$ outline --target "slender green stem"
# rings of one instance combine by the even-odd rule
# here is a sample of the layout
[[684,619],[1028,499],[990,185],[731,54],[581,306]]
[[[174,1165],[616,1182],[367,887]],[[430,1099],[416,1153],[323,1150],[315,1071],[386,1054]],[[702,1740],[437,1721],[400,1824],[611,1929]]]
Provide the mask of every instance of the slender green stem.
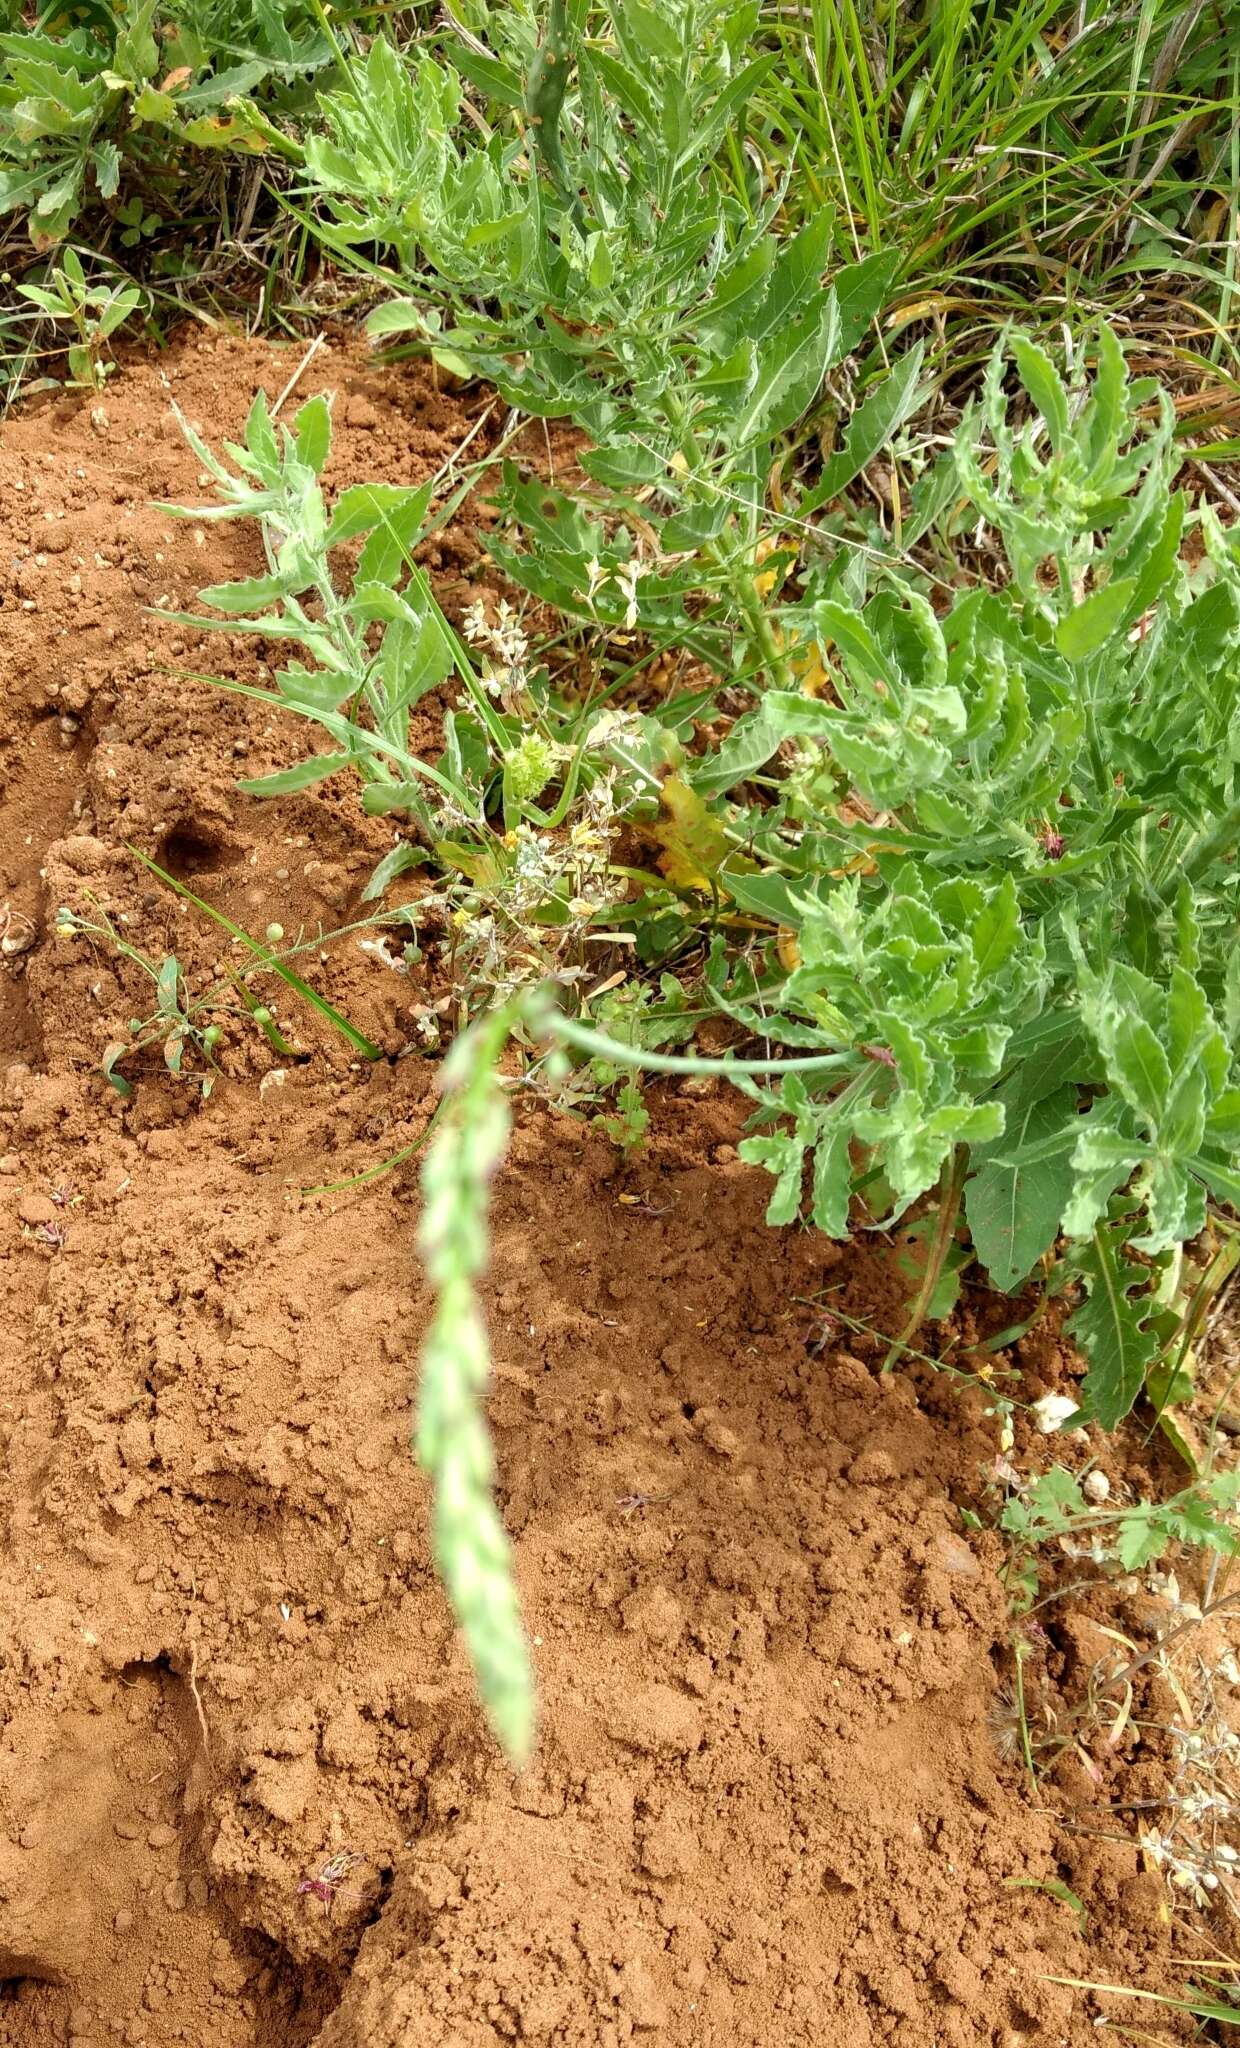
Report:
[[919,1331],[926,1317],[944,1269],[956,1227],[968,1164],[968,1147],[957,1145],[944,1170],[939,1187],[934,1230],[928,1247],[925,1269],[906,1326],[892,1346],[881,1369],[890,1372],[899,1357]]
[[1029,1653],[1027,1644],[1018,1636],[1013,1644],[1015,1670],[1014,1685],[1018,1722],[1022,1751],[1032,1790],[1036,1795],[1038,1784],[1028,1721],[1024,1681],[1024,1664]]
[[1162,880],[1160,893],[1164,901],[1169,899],[1182,880],[1195,882],[1214,860],[1221,858],[1233,849],[1240,834],[1240,801],[1231,805],[1217,820],[1212,828],[1190,840],[1176,868]]
[[771,1060],[740,1059],[664,1054],[619,1042],[549,1008],[540,1008],[535,1014],[537,1025],[546,1035],[557,1037],[579,1050],[626,1068],[674,1075],[774,1075],[792,1073],[837,1073],[854,1065],[854,1055],[846,1052]]

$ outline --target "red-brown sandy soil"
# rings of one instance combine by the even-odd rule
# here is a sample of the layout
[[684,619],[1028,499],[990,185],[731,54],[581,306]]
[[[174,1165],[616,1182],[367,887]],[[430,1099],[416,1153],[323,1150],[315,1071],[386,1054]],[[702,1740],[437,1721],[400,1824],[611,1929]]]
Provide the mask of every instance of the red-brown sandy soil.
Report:
[[[299,757],[306,734],[257,705],[166,674],[161,663],[255,677],[264,648],[163,623],[143,609],[257,566],[252,530],[172,520],[151,501],[205,497],[169,407],[235,435],[256,387],[280,391],[296,353],[201,334],[124,368],[105,396],[106,425],[70,398],[25,412],[0,433],[1,899],[33,943],[0,965],[0,1404],[5,1457],[0,1610],[0,2043],[88,2048],[480,2048],[492,2042],[606,2048],[637,2038],[680,2048],[1087,2048],[1099,2008],[1049,1977],[1144,1981],[1165,1946],[1161,1887],[1114,1824],[1093,1833],[1028,1794],[994,1727],[1008,1629],[998,1541],[961,1524],[997,1442],[983,1393],[928,1374],[881,1376],[877,1346],[810,1347],[818,1292],[887,1328],[894,1313],[883,1254],[764,1225],[765,1179],[736,1161],[737,1109],[723,1094],[666,1093],[645,1155],[627,1166],[589,1123],[530,1106],[499,1184],[489,1303],[497,1363],[491,1418],[543,1706],[536,1761],[514,1778],[489,1739],[426,1547],[427,1492],[410,1455],[411,1384],[428,1301],[415,1256],[413,1166],[351,1193],[302,1192],[369,1167],[417,1136],[435,1102],[436,1061],[419,1051],[366,1066],[308,1012],[275,1007],[308,1056],[259,1089],[277,1059],[257,1036],[232,1042],[210,1101],[147,1056],[128,1104],[100,1079],[102,1049],[151,998],[126,962],[52,930],[55,906],[104,904],[134,942],[209,981],[228,941],[133,862],[125,842],[141,846],[252,930],[345,922],[391,826],[364,818],[344,779],[278,802],[239,796],[233,781]],[[422,369],[379,369],[339,342],[319,351],[298,392],[337,392],[330,482],[420,479],[465,432],[484,401],[439,396]],[[309,973],[392,1056],[409,1045],[420,988],[341,939]],[[466,530],[427,561],[450,613],[467,603],[479,550]],[[331,1907],[298,1885],[344,1848],[359,1860]],[[1016,1880],[1070,1880],[1090,1909],[1088,1939],[1062,1901]],[[1026,1352],[1036,1393],[1061,1369],[1052,1342]]]

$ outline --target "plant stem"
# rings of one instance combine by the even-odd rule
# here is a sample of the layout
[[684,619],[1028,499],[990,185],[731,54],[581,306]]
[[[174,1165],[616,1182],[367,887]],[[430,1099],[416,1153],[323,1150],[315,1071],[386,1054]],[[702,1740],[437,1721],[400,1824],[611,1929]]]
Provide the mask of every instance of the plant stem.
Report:
[[1233,803],[1218,819],[1210,830],[1190,841],[1177,868],[1162,881],[1160,893],[1164,901],[1168,900],[1182,880],[1195,881],[1214,859],[1222,857],[1231,850],[1240,834],[1240,803]]
[[[786,690],[793,686],[792,673],[754,583],[758,565],[744,551],[738,564],[736,554],[725,551],[715,539],[701,544],[701,557],[721,570],[734,601],[743,615],[752,642],[773,686]],[[701,475],[704,467],[701,452],[683,403],[675,392],[666,389],[659,397],[660,409],[675,433],[690,474]]]
[[906,1327],[892,1345],[882,1367],[884,1373],[893,1368],[900,1353],[904,1351],[921,1328],[943,1271],[955,1231],[967,1168],[968,1148],[957,1145],[944,1170],[940,1183],[934,1232],[928,1248],[926,1266]]
[[1036,1794],[1039,1789],[1028,1722],[1024,1683],[1024,1664],[1029,1653],[1028,1646],[1018,1635],[1013,1642],[1015,1671],[1014,1684],[1018,1721],[1023,1757],[1028,1773],[1032,1790]]
[[622,1043],[549,1009],[539,1008],[533,1020],[544,1035],[557,1037],[578,1049],[617,1065],[647,1071],[680,1075],[761,1075],[816,1072],[821,1073],[838,1072],[853,1064],[853,1056],[846,1052],[771,1060],[738,1059],[664,1054]]

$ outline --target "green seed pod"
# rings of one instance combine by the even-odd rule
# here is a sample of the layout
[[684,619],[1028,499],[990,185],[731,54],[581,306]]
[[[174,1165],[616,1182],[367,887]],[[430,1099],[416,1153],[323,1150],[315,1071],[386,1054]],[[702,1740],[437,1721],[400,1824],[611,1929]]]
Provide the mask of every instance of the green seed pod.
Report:
[[272,1022],[272,1012],[264,1006],[258,1006],[252,1014],[255,1022],[261,1026],[266,1026]]
[[213,1049],[221,1043],[223,1036],[223,1030],[217,1023],[206,1028],[203,1034],[203,1044],[209,1050]]
[[265,934],[267,941],[272,944],[278,943],[284,936],[284,928],[279,922],[268,923]]

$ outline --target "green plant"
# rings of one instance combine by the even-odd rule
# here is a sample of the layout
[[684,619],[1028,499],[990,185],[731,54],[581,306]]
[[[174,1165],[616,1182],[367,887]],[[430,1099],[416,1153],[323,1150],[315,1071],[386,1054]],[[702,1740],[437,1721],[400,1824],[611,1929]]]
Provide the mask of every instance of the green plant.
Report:
[[138,969],[152,983],[156,1005],[152,1013],[130,1020],[127,1037],[107,1044],[101,1063],[103,1077],[124,1099],[133,1096],[134,1084],[122,1070],[122,1062],[135,1057],[154,1044],[160,1046],[166,1068],[176,1079],[191,1078],[185,1063],[187,1053],[196,1054],[205,1071],[192,1074],[205,1100],[211,1094],[219,1069],[215,1055],[225,1035],[222,1021],[240,1016],[252,1019],[278,1053],[288,1055],[295,1051],[280,1032],[269,1010],[261,1005],[238,975],[225,984],[216,983],[201,997],[190,992],[180,961],[170,954],[156,961],[127,939],[109,915],[92,902],[93,915],[87,917],[63,906],[56,912],[56,937],[72,940],[80,938],[104,944]]
[[[291,431],[273,421],[262,392],[251,407],[243,445],[225,444],[235,467],[229,471],[185,420],[182,428],[223,502],[207,507],[166,507],[176,516],[210,520],[251,519],[260,525],[269,573],[200,592],[217,615],[169,614],[201,627],[292,642],[304,657],[277,670],[272,689],[207,679],[317,724],[334,744],[289,768],[239,784],[249,794],[271,798],[298,792],[347,769],[360,777],[364,809],[408,821],[417,839],[399,838],[378,866],[363,896],[372,900],[409,867],[433,858],[453,883],[453,964],[464,987],[500,998],[507,988],[553,973],[579,976],[594,922],[607,920],[625,885],[612,875],[609,851],[616,818],[659,787],[652,763],[663,743],[664,722],[653,720],[651,733],[621,713],[557,702],[511,607],[503,601],[492,618],[479,601],[465,615],[463,638],[448,624],[415,557],[420,542],[456,509],[467,483],[431,514],[440,477],[413,488],[363,483],[340,493],[329,513],[319,478],[331,446],[331,406],[320,396],[301,406]],[[420,702],[456,674],[464,696],[443,713],[444,751],[429,762],[410,745],[410,720]],[[350,573],[337,549],[363,541]],[[672,705],[670,746],[684,709]]]
[[[893,1220],[938,1184],[949,1212],[961,1198],[976,1252],[1000,1288],[1016,1289],[1062,1233],[1087,1296],[1069,1326],[1090,1359],[1081,1409],[1111,1428],[1134,1402],[1160,1349],[1157,1276],[1204,1223],[1209,1198],[1228,1203],[1237,1191],[1235,849],[1240,826],[1231,732],[1240,673],[1240,561],[1209,510],[1198,515],[1203,559],[1192,567],[1180,549],[1189,507],[1172,489],[1171,406],[1148,381],[1130,384],[1117,341],[1103,329],[1096,381],[1079,370],[1069,390],[1040,348],[1016,337],[1010,351],[1031,412],[1019,431],[1011,427],[1004,349],[991,360],[982,403],[964,420],[955,449],[959,485],[973,511],[1002,542],[1010,574],[1003,589],[966,589],[942,616],[902,577],[861,606],[822,599],[807,610],[831,689],[814,703],[770,691],[696,776],[699,790],[732,789],[771,758],[783,739],[812,737],[838,797],[789,837],[780,804],[751,815],[750,846],[777,854],[780,873],[715,876],[736,902],[796,932],[797,967],[719,985],[737,1019],[791,1042],[849,1047],[849,1085],[817,1100],[792,1084],[763,1098],[763,1118],[792,1114],[793,1130],[747,1141],[744,1155],[777,1171],[773,1220],[799,1213],[802,1160],[815,1156],[815,1220],[840,1235],[861,1184]],[[853,1140],[865,1147],[861,1174],[848,1163]],[[831,882],[850,858],[862,871]]]
[[1165,1555],[1172,1545],[1202,1548],[1233,1557],[1240,1549],[1234,1511],[1240,1495],[1240,1474],[1225,1471],[1202,1479],[1162,1502],[1138,1501],[1103,1507],[1092,1505],[1078,1477],[1055,1465],[1004,1504],[999,1524],[1013,1540],[1015,1559],[1014,1577],[1026,1605],[1037,1593],[1035,1555],[1042,1544],[1063,1539],[1104,1566],[1127,1573],[1137,1571]]
[[[737,959],[717,937],[703,984],[719,1013],[789,1057],[711,1061],[652,1052],[543,1010],[539,1029],[618,1068],[729,1074],[758,1104],[743,1156],[775,1174],[770,1221],[797,1222],[811,1163],[811,1219],[841,1237],[856,1213],[890,1223],[937,1190],[938,1216],[913,1319],[930,1310],[963,1213],[994,1284],[1010,1293],[1050,1254],[1084,1297],[1067,1326],[1087,1354],[1079,1415],[1113,1428],[1138,1397],[1182,1318],[1166,1305],[1185,1242],[1237,1190],[1236,915],[1237,764],[1230,738],[1240,674],[1240,562],[1210,512],[1199,513],[1200,559],[1181,552],[1189,505],[1172,491],[1171,408],[1148,381],[1130,382],[1117,341],[1103,331],[1096,380],[1079,370],[1067,388],[1043,351],[1017,336],[1011,344],[1026,420],[1013,430],[1004,350],[991,362],[983,402],[962,426],[955,451],[961,493],[1004,546],[1010,579],[997,590],[965,588],[940,615],[909,574],[885,576],[869,602],[810,598],[780,614],[788,646],[810,634],[827,683],[820,696],[770,688],[719,744],[681,762],[680,774],[701,800],[698,848],[714,847],[711,892],[787,937]],[[1122,1541],[1147,1549],[1197,1529],[1189,1496],[1164,1508],[1129,1512]],[[1220,1481],[1209,1482],[1208,1540],[1220,1540]],[[803,797],[806,744],[828,799]],[[779,750],[797,742],[789,791]],[[1155,1400],[1177,1398],[1164,1376]]]
[[[1168,2011],[1183,2014],[1201,2021],[1230,2026],[1240,2025],[1240,2009],[1234,1976],[1220,1975],[1212,1979],[1203,1965],[1203,1981],[1200,1988],[1190,1985],[1182,1998],[1132,1987],[1074,1978],[1053,1978],[1049,1981],[1080,1990],[1148,2001]],[[1121,2031],[1113,2024],[1108,2031]],[[1147,2039],[1144,2035],[1129,2038]]]
[[437,1303],[423,1346],[417,1409],[417,1453],[434,1484],[433,1534],[436,1561],[461,1625],[493,1728],[514,1766],[525,1762],[534,1736],[534,1698],[529,1656],[516,1599],[507,1536],[492,1497],[493,1456],[481,1404],[491,1359],[476,1287],[487,1257],[488,1187],[507,1144],[508,1116],[502,1090],[495,1086],[495,1069],[517,1017],[515,1011],[500,1006],[455,1046],[443,1072],[445,1099],[422,1170],[423,1209],[417,1242]]
[[[379,307],[368,324],[376,340],[410,336],[451,365],[487,377],[515,406],[544,417],[572,415],[595,443],[581,458],[592,487],[572,494],[507,473],[500,503],[523,547],[497,535],[493,558],[512,580],[589,628],[643,634],[693,650],[734,683],[793,680],[761,591],[792,558],[762,490],[773,446],[800,417],[830,371],[860,345],[889,288],[894,264],[881,255],[844,269],[825,293],[821,282],[836,240],[832,216],[823,208],[792,238],[778,233],[774,200],[754,214],[725,194],[713,173],[717,155],[773,59],[751,56],[752,10],[708,0],[680,0],[659,12],[633,0],[612,10],[609,37],[582,36],[579,8],[558,11],[525,66],[497,58],[485,72],[501,102],[528,110],[528,132],[479,135],[460,124],[460,77],[427,54],[412,66],[381,36],[364,59],[342,56],[339,84],[322,99],[326,133],[305,142],[306,185],[328,222],[317,229],[342,258],[375,243],[393,250],[409,298]],[[915,349],[852,421],[824,482],[834,495],[859,474],[917,398],[921,353]],[[566,78],[575,66],[579,119],[566,118]]]
[[406,921],[400,912],[371,916],[340,932],[322,933],[283,946],[283,928],[273,923],[261,943],[135,848],[129,850],[167,888],[225,931],[249,957],[239,968],[228,967],[199,994],[192,992],[180,960],[170,954],[156,960],[133,943],[87,891],[88,916],[65,905],[56,912],[55,935],[63,939],[83,939],[103,945],[138,969],[154,985],[155,1011],[130,1019],[127,1037],[107,1044],[100,1067],[106,1081],[126,1099],[135,1091],[121,1064],[154,1045],[160,1046],[167,1070],[177,1078],[191,1077],[185,1063],[187,1051],[197,1054],[207,1072],[192,1074],[205,1099],[212,1092],[219,1069],[216,1055],[233,1020],[254,1025],[277,1055],[301,1057],[279,1027],[269,1003],[252,984],[270,974],[336,1030],[362,1059],[378,1059],[381,1052],[356,1026],[296,973],[289,962],[305,951],[320,953],[324,944],[348,931],[371,930],[381,924],[401,929]]
[[[461,745],[454,717],[448,720],[448,767],[426,764],[409,748],[409,720],[420,699],[459,667],[484,731],[498,723],[489,698],[416,567],[401,591],[410,551],[424,533],[433,487],[357,486],[341,494],[329,517],[319,479],[332,443],[329,401],[313,397],[298,410],[292,432],[273,421],[261,391],[249,411],[243,445],[225,444],[236,470],[228,470],[186,420],[181,427],[223,502],[207,507],[167,506],[174,516],[211,520],[252,519],[260,525],[268,567],[266,575],[202,590],[201,599],[222,617],[193,617],[197,625],[294,643],[315,666],[294,660],[278,671],[270,692],[244,686],[244,692],[317,724],[335,741],[335,751],[311,756],[289,769],[241,784],[251,794],[271,796],[302,790],[347,767],[361,775],[367,810],[405,812],[428,838],[435,831],[431,805],[437,802],[443,819],[467,823],[480,817],[479,793],[471,776],[474,755]],[[364,540],[349,591],[338,590],[329,560],[333,548]],[[384,881],[409,862],[409,852],[387,864]]]
[[145,238],[149,238],[158,232],[164,223],[158,213],[148,210],[139,196],[134,195],[116,207],[115,219],[121,229],[120,240],[123,247],[134,248]]
[[1091,306],[1125,304],[1140,330],[1191,355],[1197,338],[1211,335],[1211,353],[1232,352],[1225,326],[1234,287],[1234,262],[1219,255],[1220,223],[1235,203],[1237,165],[1231,137],[1236,95],[1234,8],[1209,13],[1193,0],[1150,0],[1131,16],[1091,3],[1073,10],[1049,0],[1022,0],[1001,9],[976,9],[963,0],[900,7],[812,0],[803,9],[773,13],[759,31],[780,53],[750,108],[751,141],[774,176],[797,159],[793,188],[803,205],[830,195],[862,247],[899,247],[905,317],[934,320],[944,361],[954,336],[972,336],[1032,301],[1058,320],[1064,298],[1077,317]]
[[291,147],[254,99],[261,87],[289,111],[303,104],[304,78],[329,60],[330,46],[299,9],[279,9],[268,0],[198,0],[171,20],[164,19],[157,0],[126,0],[118,7],[89,7],[71,27],[52,9],[37,28],[0,34],[0,214],[24,211],[34,246],[43,251],[60,241],[92,201],[108,206],[131,177],[139,183],[138,199],[177,192],[191,151],[287,152]]
[[[373,915],[332,934],[319,933],[276,951],[282,934],[277,927],[269,927],[265,944],[257,941],[218,908],[206,902],[147,855],[131,845],[128,849],[163,885],[228,934],[234,944],[248,952],[251,965],[235,978],[242,983],[250,973],[270,972],[335,1030],[363,1060],[379,1060],[382,1052],[349,1019],[309,984],[288,964],[291,959],[308,950],[319,952],[326,940],[349,931],[370,930],[387,923],[399,930],[407,927],[405,913],[400,909],[388,915]],[[248,991],[242,990],[255,1021],[263,1022],[251,1006]]]
[[[690,1008],[687,992],[676,977],[665,972],[660,978],[658,993],[646,982],[629,982],[599,997],[591,1006],[591,1014],[602,1034],[632,1048],[648,1050],[684,1044],[692,1038],[697,1020]],[[599,1055],[587,1060],[580,1075],[590,1093],[612,1094],[615,1107],[596,1116],[597,1125],[625,1152],[634,1152],[642,1145],[649,1123],[638,1071]]]
[[54,322],[71,327],[77,337],[66,349],[71,386],[94,391],[100,390],[115,366],[102,358],[101,347],[144,302],[145,295],[138,286],[88,282],[77,250],[65,248],[58,268],[49,272],[41,285],[23,283],[17,287],[20,296]]
[[[471,624],[478,662],[442,617],[416,561],[433,494],[358,486],[328,511],[319,481],[331,428],[320,399],[286,432],[257,401],[231,473],[192,437],[224,500],[208,516],[260,520],[269,573],[202,593],[222,628],[293,640],[303,653],[261,697],[321,724],[334,749],[245,787],[277,795],[351,768],[369,806],[412,821],[371,886],[427,854],[446,876],[468,1009],[491,1004],[453,1071],[515,1027],[571,1047],[603,1073],[724,1073],[754,1101],[743,1156],[773,1172],[772,1222],[904,1227],[912,1301],[891,1359],[951,1303],[966,1246],[1004,1294],[1049,1267],[1087,1361],[1079,1414],[1112,1428],[1147,1389],[1164,1412],[1186,1375],[1159,1362],[1185,1324],[1182,1248],[1240,1188],[1235,711],[1240,678],[1240,557],[1215,516],[1176,491],[1175,409],[1152,379],[1134,379],[1109,327],[1070,347],[1067,377],[1030,335],[1004,336],[960,425],[906,503],[895,499],[901,554],[839,510],[841,497],[909,422],[925,390],[920,346],[890,370],[868,334],[896,288],[898,251],[840,264],[839,219],[751,176],[732,138],[789,101],[752,7],[624,0],[603,19],[575,0],[534,21],[487,12],[495,49],[460,48],[455,68],[377,35],[364,57],[341,48],[321,127],[298,144],[308,225],[369,280],[393,281],[370,252],[391,256],[406,297],[372,315],[371,331],[489,380],[523,412],[573,418],[591,438],[572,488],[505,467],[491,555],[506,576],[598,648],[679,649],[705,668],[697,694],[634,709],[560,702],[515,613]],[[430,1467],[451,1487],[456,1450],[476,1473],[485,1354],[472,1294],[482,1216],[468,1129],[490,1160],[499,1126],[481,1065],[425,1159],[440,1208],[432,1261],[450,1304],[436,1328]],[[688,999],[769,1049],[762,1060],[662,1053],[622,998],[605,1033],[517,993],[547,976],[571,990],[584,980],[587,943],[610,934],[647,966],[706,956]],[[933,130],[946,137],[963,19],[958,9],[899,43],[903,94],[917,93],[907,47],[932,55]],[[479,1667],[491,1661],[462,1533],[483,1496],[457,1492],[454,1595]],[[409,708],[455,673],[465,697],[445,713],[443,754],[426,762],[410,746]],[[808,471],[794,445],[825,386],[840,431]],[[1032,85],[1011,144],[1067,118]],[[617,820],[654,851],[649,868],[619,862],[613,836]],[[645,1111],[628,1082],[612,1135],[634,1143]],[[1035,17],[1020,9],[1007,70],[1022,79]],[[817,53],[848,51],[838,20],[813,9]],[[900,145],[929,172],[909,97]],[[488,113],[463,124],[461,74],[483,95]],[[351,580],[328,557],[353,537],[365,542]],[[498,1721],[518,1726],[511,1658]],[[450,1198],[473,1234],[451,1251]],[[1115,43],[1090,80],[1109,93]],[[876,110],[849,115],[859,150]],[[484,1538],[495,1586],[504,1560]]]

